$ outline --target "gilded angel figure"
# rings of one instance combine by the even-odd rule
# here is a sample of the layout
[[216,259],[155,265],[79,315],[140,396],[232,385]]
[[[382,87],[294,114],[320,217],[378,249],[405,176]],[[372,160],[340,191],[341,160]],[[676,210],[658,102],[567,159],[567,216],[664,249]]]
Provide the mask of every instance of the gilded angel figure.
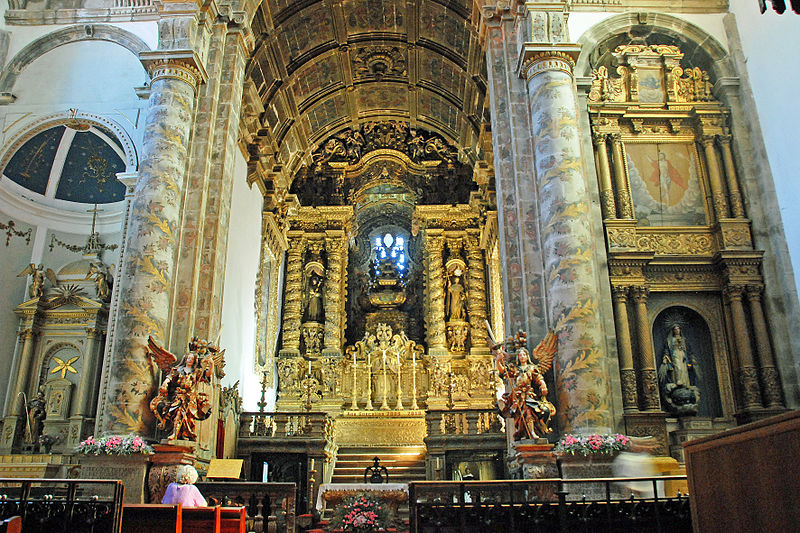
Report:
[[211,403],[206,393],[200,392],[199,387],[200,383],[210,383],[213,375],[215,366],[220,367],[224,364],[224,350],[195,336],[189,343],[189,350],[178,363],[177,357],[160,346],[150,336],[148,340],[148,351],[166,377],[163,381],[157,394],[151,402],[150,407],[159,422],[159,428],[169,431],[168,439],[188,440],[195,441],[197,437],[196,432],[196,422],[209,418],[211,414]]

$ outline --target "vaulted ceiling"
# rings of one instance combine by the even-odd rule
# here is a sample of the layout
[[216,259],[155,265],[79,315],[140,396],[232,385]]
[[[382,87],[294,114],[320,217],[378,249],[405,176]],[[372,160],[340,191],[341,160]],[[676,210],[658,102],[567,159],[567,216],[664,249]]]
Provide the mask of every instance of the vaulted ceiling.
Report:
[[264,108],[259,120],[260,154],[293,173],[299,166],[310,162],[310,153],[332,134],[365,122],[388,120],[408,121],[411,127],[439,133],[460,150],[461,157],[473,162],[481,157],[476,148],[482,130],[488,123],[485,58],[475,27],[480,16],[470,0],[263,0],[254,18],[253,29],[258,41],[246,73]]

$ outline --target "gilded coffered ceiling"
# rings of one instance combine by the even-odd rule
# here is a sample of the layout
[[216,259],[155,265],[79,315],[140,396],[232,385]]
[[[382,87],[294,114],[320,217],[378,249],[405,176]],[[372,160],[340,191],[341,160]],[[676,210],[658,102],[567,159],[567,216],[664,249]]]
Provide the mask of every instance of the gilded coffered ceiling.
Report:
[[437,133],[460,150],[460,157],[466,161],[475,161],[481,157],[476,148],[481,131],[488,123],[488,112],[485,108],[486,84],[485,61],[476,30],[479,13],[470,0],[263,0],[252,24],[258,41],[246,73],[264,109],[258,116],[258,151],[261,158],[286,169],[291,176],[301,165],[310,165],[312,152],[332,134],[370,122],[389,120],[407,122],[410,128]]

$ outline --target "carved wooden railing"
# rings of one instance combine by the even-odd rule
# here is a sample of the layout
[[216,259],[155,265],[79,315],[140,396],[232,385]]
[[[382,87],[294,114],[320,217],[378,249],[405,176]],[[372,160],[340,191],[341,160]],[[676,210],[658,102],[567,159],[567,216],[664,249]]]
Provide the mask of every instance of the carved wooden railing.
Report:
[[116,533],[120,532],[124,489],[121,481],[115,480],[17,479],[0,478],[0,521],[15,516],[22,516],[22,531],[29,533],[55,533],[59,532],[90,533]]
[[211,505],[234,506],[244,506],[247,511],[247,533],[294,533],[296,517],[296,484],[292,483],[228,482],[199,482],[195,484]]
[[239,438],[275,438],[324,439],[331,431],[331,420],[325,413],[319,412],[245,412],[241,414],[239,432]]
[[[413,482],[409,484],[410,532],[466,531],[542,531],[565,532],[624,531],[676,533],[692,531],[689,497],[679,494],[668,498],[660,488],[664,481],[685,481],[687,476],[663,476],[652,478],[543,479],[538,480],[454,482]],[[613,498],[616,485],[640,483],[653,490],[648,497]],[[592,483],[604,497],[590,499],[583,495],[582,488]]]
[[426,412],[426,421],[428,438],[449,435],[504,435],[504,421],[497,409],[460,409],[458,410],[430,410]]

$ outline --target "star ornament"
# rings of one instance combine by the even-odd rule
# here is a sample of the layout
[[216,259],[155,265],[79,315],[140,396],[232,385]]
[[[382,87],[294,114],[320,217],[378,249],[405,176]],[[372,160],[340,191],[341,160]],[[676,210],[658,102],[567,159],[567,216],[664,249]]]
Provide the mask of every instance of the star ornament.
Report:
[[71,365],[80,358],[76,356],[64,361],[57,357],[53,357],[53,360],[56,362],[56,366],[49,373],[54,374],[60,372],[61,374],[61,378],[64,379],[67,372],[77,374],[77,370]]

